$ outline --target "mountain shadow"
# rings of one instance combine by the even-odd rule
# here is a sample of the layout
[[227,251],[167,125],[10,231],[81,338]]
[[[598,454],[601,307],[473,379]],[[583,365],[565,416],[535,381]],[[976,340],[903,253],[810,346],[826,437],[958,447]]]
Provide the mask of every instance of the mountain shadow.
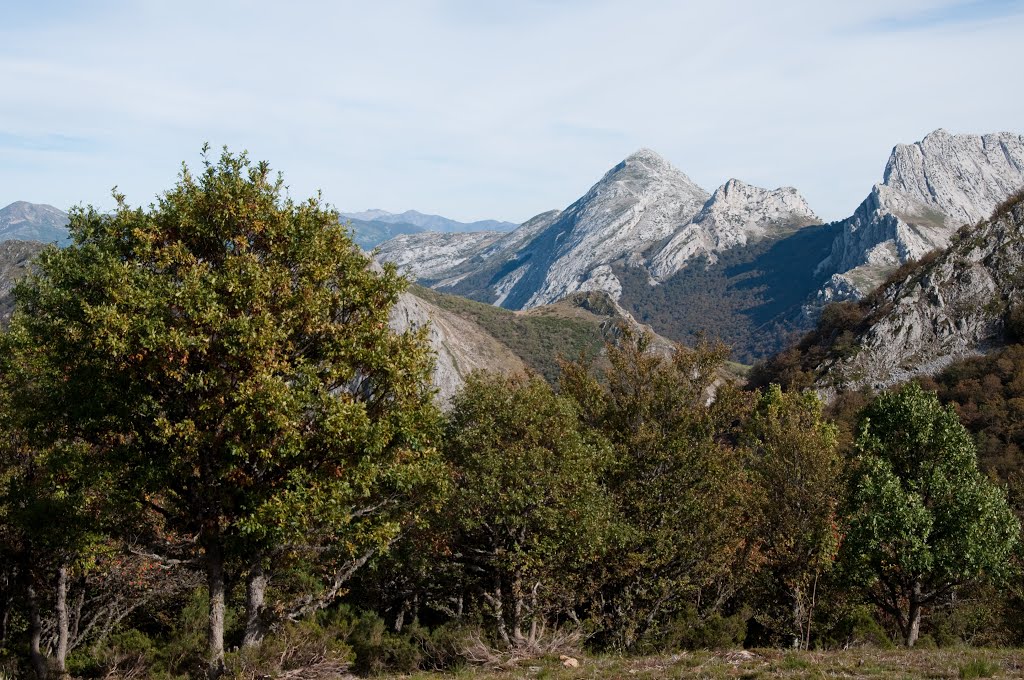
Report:
[[747,364],[774,354],[812,326],[801,308],[823,284],[826,277],[814,273],[815,265],[827,256],[836,233],[836,224],[805,227],[779,239],[765,239],[719,252],[717,262],[709,263],[707,257],[694,260],[672,277],[657,285],[650,285],[646,270],[620,262],[613,267],[623,286],[620,303],[642,323],[650,324],[660,335],[691,345],[701,334],[724,341],[731,346],[734,360]]

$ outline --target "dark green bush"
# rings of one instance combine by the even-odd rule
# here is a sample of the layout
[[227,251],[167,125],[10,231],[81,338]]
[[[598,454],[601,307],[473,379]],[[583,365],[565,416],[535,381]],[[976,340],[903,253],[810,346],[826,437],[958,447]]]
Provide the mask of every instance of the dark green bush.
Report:
[[830,635],[825,639],[825,646],[830,648],[858,646],[872,646],[884,649],[893,649],[895,645],[889,635],[873,615],[871,607],[864,605],[851,608],[832,628]]
[[717,612],[701,617],[694,606],[689,606],[685,611],[674,619],[668,628],[664,646],[666,650],[691,649],[727,649],[741,647],[747,633],[747,623],[750,617],[746,611],[724,616]]
[[410,673],[419,669],[424,659],[423,649],[408,634],[404,635],[393,633],[387,630],[384,620],[373,612],[363,614],[356,624],[350,637],[350,643],[355,654],[354,670],[361,675],[377,675],[387,671]]

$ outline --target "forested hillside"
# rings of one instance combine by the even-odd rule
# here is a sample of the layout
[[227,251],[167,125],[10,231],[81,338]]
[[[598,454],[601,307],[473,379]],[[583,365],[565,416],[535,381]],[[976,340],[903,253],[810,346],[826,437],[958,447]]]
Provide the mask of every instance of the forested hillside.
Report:
[[[186,171],[149,211],[131,209],[122,196],[111,215],[81,208],[70,215],[74,246],[45,250],[15,289],[17,307],[0,339],[0,603],[3,672],[16,676],[110,678],[329,677],[514,664],[554,656],[665,654],[691,649],[755,647],[836,649],[857,645],[1010,645],[1022,643],[1019,503],[1004,490],[1017,431],[1011,426],[1019,379],[1013,353],[938,378],[943,397],[959,400],[971,433],[935,394],[914,384],[847,404],[833,424],[815,394],[772,386],[746,390],[723,377],[729,349],[715,342],[673,347],[628,318],[607,295],[591,292],[522,314],[420,290],[429,303],[502,337],[538,372],[479,371],[467,376],[442,413],[434,397],[431,328],[389,323],[407,283],[392,269],[370,263],[332,212],[316,200],[293,203],[267,165],[225,152],[195,176]],[[561,347],[576,354],[556,363],[550,353]]]

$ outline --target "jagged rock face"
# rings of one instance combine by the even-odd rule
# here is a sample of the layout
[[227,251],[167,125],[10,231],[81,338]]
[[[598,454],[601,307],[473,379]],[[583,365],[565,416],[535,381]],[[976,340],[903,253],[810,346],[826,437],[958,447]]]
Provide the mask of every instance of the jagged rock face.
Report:
[[940,128],[927,136],[919,143],[895,146],[885,170],[883,184],[922,204],[936,207],[958,226],[976,223],[988,217],[996,206],[1024,185],[1024,136],[1008,133],[977,135],[953,135]]
[[613,168],[580,199],[568,208],[523,251],[530,257],[523,271],[514,271],[509,275],[516,279],[502,305],[516,310],[554,302],[572,292],[590,290],[605,290],[617,299],[622,288],[610,267],[611,263],[628,254],[641,253],[652,244],[671,235],[698,212],[708,197],[707,193],[654,152],[644,149],[635,153]]
[[768,190],[753,186],[732,178],[716,191],[690,223],[677,232],[651,260],[649,270],[654,279],[663,280],[673,275],[695,257],[706,254],[710,263],[717,261],[716,253],[761,238],[782,235],[796,228],[820,223],[819,219],[796,189],[790,187]]
[[619,263],[642,268],[652,284],[671,276],[700,255],[714,263],[716,253],[762,238],[781,236],[796,228],[820,222],[798,192],[791,188],[765,190],[731,179],[711,196],[653,151],[642,149],[613,168],[581,198],[563,211],[541,214],[500,239],[444,238],[438,235],[396,239],[382,245],[379,259],[397,263],[401,270],[428,286],[512,309],[527,309],[551,303],[578,291],[605,291],[618,301],[623,287],[613,267]]
[[68,221],[68,215],[55,207],[43,204],[34,204],[22,201],[17,201],[0,210],[0,241],[14,240],[64,243],[68,238],[68,232],[66,228]]
[[1024,271],[1024,201],[1019,201],[994,220],[961,231],[948,250],[880,293],[870,313],[868,328],[857,338],[859,349],[853,356],[829,362],[817,368],[819,389],[828,394],[837,389],[855,389],[865,386],[881,389],[919,375],[935,373],[956,359],[974,354],[1004,342],[1004,326],[1009,310],[1018,309],[1024,299],[1021,276]]
[[977,135],[953,135],[940,128],[915,144],[896,146],[891,153],[881,184],[875,185],[870,194],[851,217],[843,221],[829,257],[818,265],[818,270],[832,274],[831,282],[819,293],[818,304],[848,297],[858,298],[868,293],[901,263],[947,245],[952,234],[962,225],[975,223],[989,215],[998,204],[1024,185],[1024,136],[1008,133]]

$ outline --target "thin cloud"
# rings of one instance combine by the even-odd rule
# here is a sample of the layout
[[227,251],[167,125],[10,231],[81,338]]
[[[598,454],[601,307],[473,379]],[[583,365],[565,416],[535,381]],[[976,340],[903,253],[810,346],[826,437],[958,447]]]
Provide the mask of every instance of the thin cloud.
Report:
[[1000,19],[1024,13],[1024,3],[1019,0],[973,0],[968,2],[958,2],[875,18],[858,28],[866,32],[882,31],[887,32],[900,32],[926,30],[931,28],[972,24]]
[[[517,221],[572,202],[611,166],[642,145],[655,149],[710,191],[731,177],[766,186],[796,185],[822,217],[847,216],[879,178],[892,145],[916,140],[937,126],[966,133],[1019,128],[1024,116],[1024,93],[1007,86],[1024,60],[1024,20],[1015,3],[865,0],[859,3],[784,2],[684,3],[666,0],[493,3],[453,0],[366,2],[183,2],[172,4],[108,2],[87,13],[28,3],[0,27],[0,79],[5,83],[0,122],[10,148],[0,166],[1,203],[25,198],[59,205],[106,202],[115,183],[136,203],[144,204],[172,184],[181,160],[195,163],[203,141],[245,150],[281,170],[297,198],[322,189],[326,198],[343,210],[412,208],[465,221],[490,218]],[[87,140],[73,152],[57,152],[61,140]]]

